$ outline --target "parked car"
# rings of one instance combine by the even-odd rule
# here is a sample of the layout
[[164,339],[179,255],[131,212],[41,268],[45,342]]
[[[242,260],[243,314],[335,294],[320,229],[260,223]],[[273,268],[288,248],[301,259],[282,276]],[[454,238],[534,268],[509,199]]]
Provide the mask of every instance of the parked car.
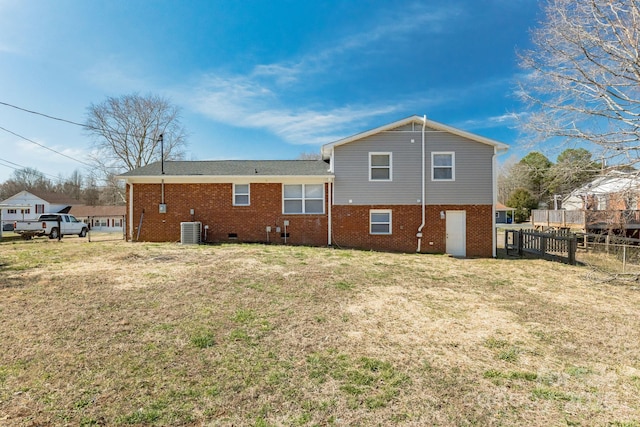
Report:
[[30,239],[36,236],[47,236],[51,239],[57,239],[65,235],[71,235],[75,234],[81,237],[85,237],[88,230],[87,225],[73,216],[66,214],[42,214],[36,221],[17,221],[13,223],[14,232],[18,233],[25,239]]

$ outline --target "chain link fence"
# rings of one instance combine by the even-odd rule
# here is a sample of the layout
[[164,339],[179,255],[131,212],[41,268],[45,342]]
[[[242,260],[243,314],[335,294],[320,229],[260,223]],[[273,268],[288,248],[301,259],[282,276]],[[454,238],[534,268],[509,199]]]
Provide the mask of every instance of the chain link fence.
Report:
[[576,255],[578,262],[591,266],[610,273],[640,274],[640,239],[635,239],[609,235],[597,234],[578,234],[578,253]]

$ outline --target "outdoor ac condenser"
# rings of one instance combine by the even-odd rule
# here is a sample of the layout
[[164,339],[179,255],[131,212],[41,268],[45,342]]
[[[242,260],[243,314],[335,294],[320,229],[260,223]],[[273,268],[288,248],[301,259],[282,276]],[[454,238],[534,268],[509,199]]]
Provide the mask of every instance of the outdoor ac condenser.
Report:
[[200,244],[201,228],[201,222],[181,222],[181,244]]

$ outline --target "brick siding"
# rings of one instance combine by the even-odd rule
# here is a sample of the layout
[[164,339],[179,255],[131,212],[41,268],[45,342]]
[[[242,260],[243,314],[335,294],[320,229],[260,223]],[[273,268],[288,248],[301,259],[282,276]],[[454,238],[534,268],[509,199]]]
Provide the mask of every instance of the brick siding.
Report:
[[[333,242],[337,246],[388,251],[409,252],[415,252],[417,248],[417,239],[416,234],[421,222],[421,206],[403,205],[388,205],[360,206],[343,205],[332,207]],[[491,257],[493,253],[493,240],[492,205],[435,205],[426,207],[426,224],[422,231],[423,235],[421,249],[421,253],[444,253],[446,249],[446,219],[441,219],[440,212],[450,210],[466,210],[466,252],[468,257]],[[392,235],[373,235],[369,233],[369,213],[371,209],[390,209],[392,213]]]
[[[180,223],[198,221],[209,226],[206,241],[215,243],[232,241],[239,242],[257,242],[284,243],[284,220],[289,220],[287,243],[295,245],[327,246],[328,208],[325,200],[325,215],[282,215],[282,183],[250,183],[250,206],[233,206],[233,184],[223,184],[165,184],[165,201],[168,213],[160,214],[158,205],[161,201],[161,184],[134,184],[133,240],[137,237],[141,214],[144,208],[144,215],[139,240],[157,242],[170,241],[180,241]],[[332,242],[335,246],[399,252],[415,252],[417,248],[416,232],[421,222],[420,205],[389,205],[361,206],[339,205],[332,207]],[[466,252],[468,257],[491,257],[493,253],[493,242],[492,207],[488,205],[438,205],[426,207],[426,224],[423,231],[421,253],[444,253],[446,249],[446,220],[440,218],[440,212],[450,210],[466,210]],[[369,213],[370,209],[390,209],[392,213],[392,235],[370,235],[369,230]],[[266,226],[271,226],[272,232],[266,233]],[[229,234],[235,234],[237,238],[231,238]],[[189,214],[194,208],[194,215]]]
[[[284,243],[284,220],[289,220],[287,243],[303,245],[327,245],[327,215],[282,215],[282,183],[250,183],[250,206],[233,206],[233,184],[165,184],[165,202],[168,211],[163,214],[159,213],[159,205],[161,201],[161,184],[134,184],[133,240],[136,239],[141,215],[144,208],[144,215],[139,240],[156,242],[169,241],[180,241],[180,223],[198,221],[208,226],[206,242],[259,242]],[[272,227],[271,233],[266,232],[267,225]],[[235,234],[238,238],[230,238],[229,234]],[[195,215],[189,214],[192,208]],[[281,231],[276,231],[279,226]]]

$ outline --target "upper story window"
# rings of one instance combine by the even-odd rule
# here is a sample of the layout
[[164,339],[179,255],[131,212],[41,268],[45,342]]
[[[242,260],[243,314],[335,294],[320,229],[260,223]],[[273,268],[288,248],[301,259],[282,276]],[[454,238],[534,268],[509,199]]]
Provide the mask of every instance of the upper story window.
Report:
[[324,214],[324,184],[295,184],[293,185],[283,185],[283,213],[288,214]]
[[35,207],[36,212],[34,213],[39,214],[44,213],[44,204],[36,204]]
[[391,210],[370,210],[370,234],[382,234],[387,235],[391,234],[392,213]]
[[432,170],[432,181],[455,181],[455,152],[432,152],[431,156]]
[[371,152],[369,155],[369,181],[392,181],[392,154],[387,152]]
[[250,206],[250,189],[249,184],[233,184],[233,206]]

